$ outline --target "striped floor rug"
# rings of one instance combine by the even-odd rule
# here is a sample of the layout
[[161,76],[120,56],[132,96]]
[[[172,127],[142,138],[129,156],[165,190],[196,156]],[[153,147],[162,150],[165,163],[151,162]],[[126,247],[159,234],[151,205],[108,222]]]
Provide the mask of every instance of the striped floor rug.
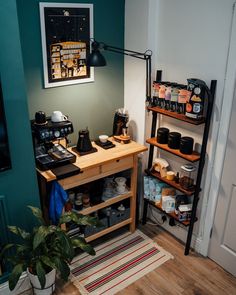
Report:
[[76,257],[71,264],[72,280],[73,284],[78,288],[82,295],[86,294],[97,295],[105,294],[110,295],[115,294],[123,289],[132,283],[156,268],[174,256],[172,255],[161,248],[154,242],[140,231],[136,230],[133,234],[129,233],[129,232],[115,238],[99,246],[95,247],[96,255],[92,257],[84,253]]

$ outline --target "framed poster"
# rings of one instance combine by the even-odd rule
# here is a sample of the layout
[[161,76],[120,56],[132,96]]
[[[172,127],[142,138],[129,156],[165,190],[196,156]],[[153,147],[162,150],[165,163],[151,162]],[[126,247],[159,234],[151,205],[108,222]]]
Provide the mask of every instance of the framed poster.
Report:
[[86,66],[86,60],[91,48],[91,38],[93,38],[93,5],[91,4],[50,3],[39,3],[40,11],[41,33],[43,58],[44,78],[44,84],[45,88],[68,85],[80,83],[90,82],[94,81],[94,69]]

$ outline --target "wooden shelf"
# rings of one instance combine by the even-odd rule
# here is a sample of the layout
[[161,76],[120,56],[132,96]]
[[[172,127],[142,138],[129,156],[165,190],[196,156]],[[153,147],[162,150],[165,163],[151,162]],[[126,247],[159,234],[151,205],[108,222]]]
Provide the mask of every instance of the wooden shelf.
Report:
[[117,196],[103,202],[91,207],[85,209],[80,211],[74,210],[74,212],[81,214],[86,215],[90,214],[96,211],[112,205],[113,204],[118,203],[116,202],[122,201],[131,197],[133,197],[132,196],[131,192],[128,192],[128,193],[120,195]]
[[149,138],[151,139],[147,139],[146,142],[159,148],[166,151],[171,153],[177,156],[192,162],[196,162],[200,160],[200,154],[198,152],[194,151],[193,152],[191,155],[184,154],[180,152],[181,151],[177,149],[173,149],[169,148],[167,144],[161,144],[157,142],[156,138]]
[[149,204],[150,204],[154,207],[158,209],[158,210],[162,212],[168,216],[175,219],[175,221],[176,221],[181,224],[185,226],[189,226],[190,222],[191,221],[181,221],[179,220],[177,215],[173,212],[174,213],[168,213],[164,211],[161,207],[161,204],[156,204],[153,202],[148,200]]
[[88,243],[98,238],[111,232],[124,226],[132,223],[132,218],[130,218],[128,219],[123,221],[119,223],[105,229],[97,233],[90,236],[85,239]]
[[174,181],[168,180],[165,178],[161,177],[160,173],[157,172],[153,170],[151,171],[146,171],[147,174],[157,178],[158,179],[163,182],[164,182],[180,191],[185,194],[189,196],[193,195],[195,191],[194,189],[192,190],[187,190],[181,187],[180,184],[179,184]]
[[148,107],[147,110],[159,113],[176,119],[182,121],[195,125],[200,125],[204,123],[205,123],[205,118],[204,118],[200,120],[195,120],[187,117],[183,114],[179,114],[175,112],[167,111],[169,110],[162,109],[158,107]]

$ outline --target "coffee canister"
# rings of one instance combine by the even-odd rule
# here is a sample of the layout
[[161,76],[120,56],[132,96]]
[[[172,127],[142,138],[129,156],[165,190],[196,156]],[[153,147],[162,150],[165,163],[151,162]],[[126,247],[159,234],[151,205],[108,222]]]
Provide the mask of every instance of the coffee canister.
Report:
[[157,142],[161,144],[167,144],[168,142],[169,129],[164,127],[160,127],[162,128],[158,128],[157,133]]
[[168,147],[172,149],[179,149],[180,145],[180,142],[181,134],[177,132],[170,132],[168,138]]
[[188,83],[188,90],[189,90],[191,94],[186,106],[186,111],[185,115],[190,118],[198,120],[202,119],[205,115],[205,104],[206,106],[205,94],[207,87],[205,82],[201,80],[193,78],[189,78],[191,79],[187,79]]
[[182,137],[180,140],[180,148],[179,148],[181,153],[191,155],[193,151],[193,147],[194,139],[190,137]]

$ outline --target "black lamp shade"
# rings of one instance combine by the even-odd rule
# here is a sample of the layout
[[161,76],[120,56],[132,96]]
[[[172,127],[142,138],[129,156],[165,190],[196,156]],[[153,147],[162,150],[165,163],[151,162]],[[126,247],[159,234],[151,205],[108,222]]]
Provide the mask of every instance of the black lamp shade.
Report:
[[99,67],[106,66],[106,61],[104,57],[100,52],[98,49],[96,50],[92,50],[92,53],[88,56],[87,61],[87,66]]

